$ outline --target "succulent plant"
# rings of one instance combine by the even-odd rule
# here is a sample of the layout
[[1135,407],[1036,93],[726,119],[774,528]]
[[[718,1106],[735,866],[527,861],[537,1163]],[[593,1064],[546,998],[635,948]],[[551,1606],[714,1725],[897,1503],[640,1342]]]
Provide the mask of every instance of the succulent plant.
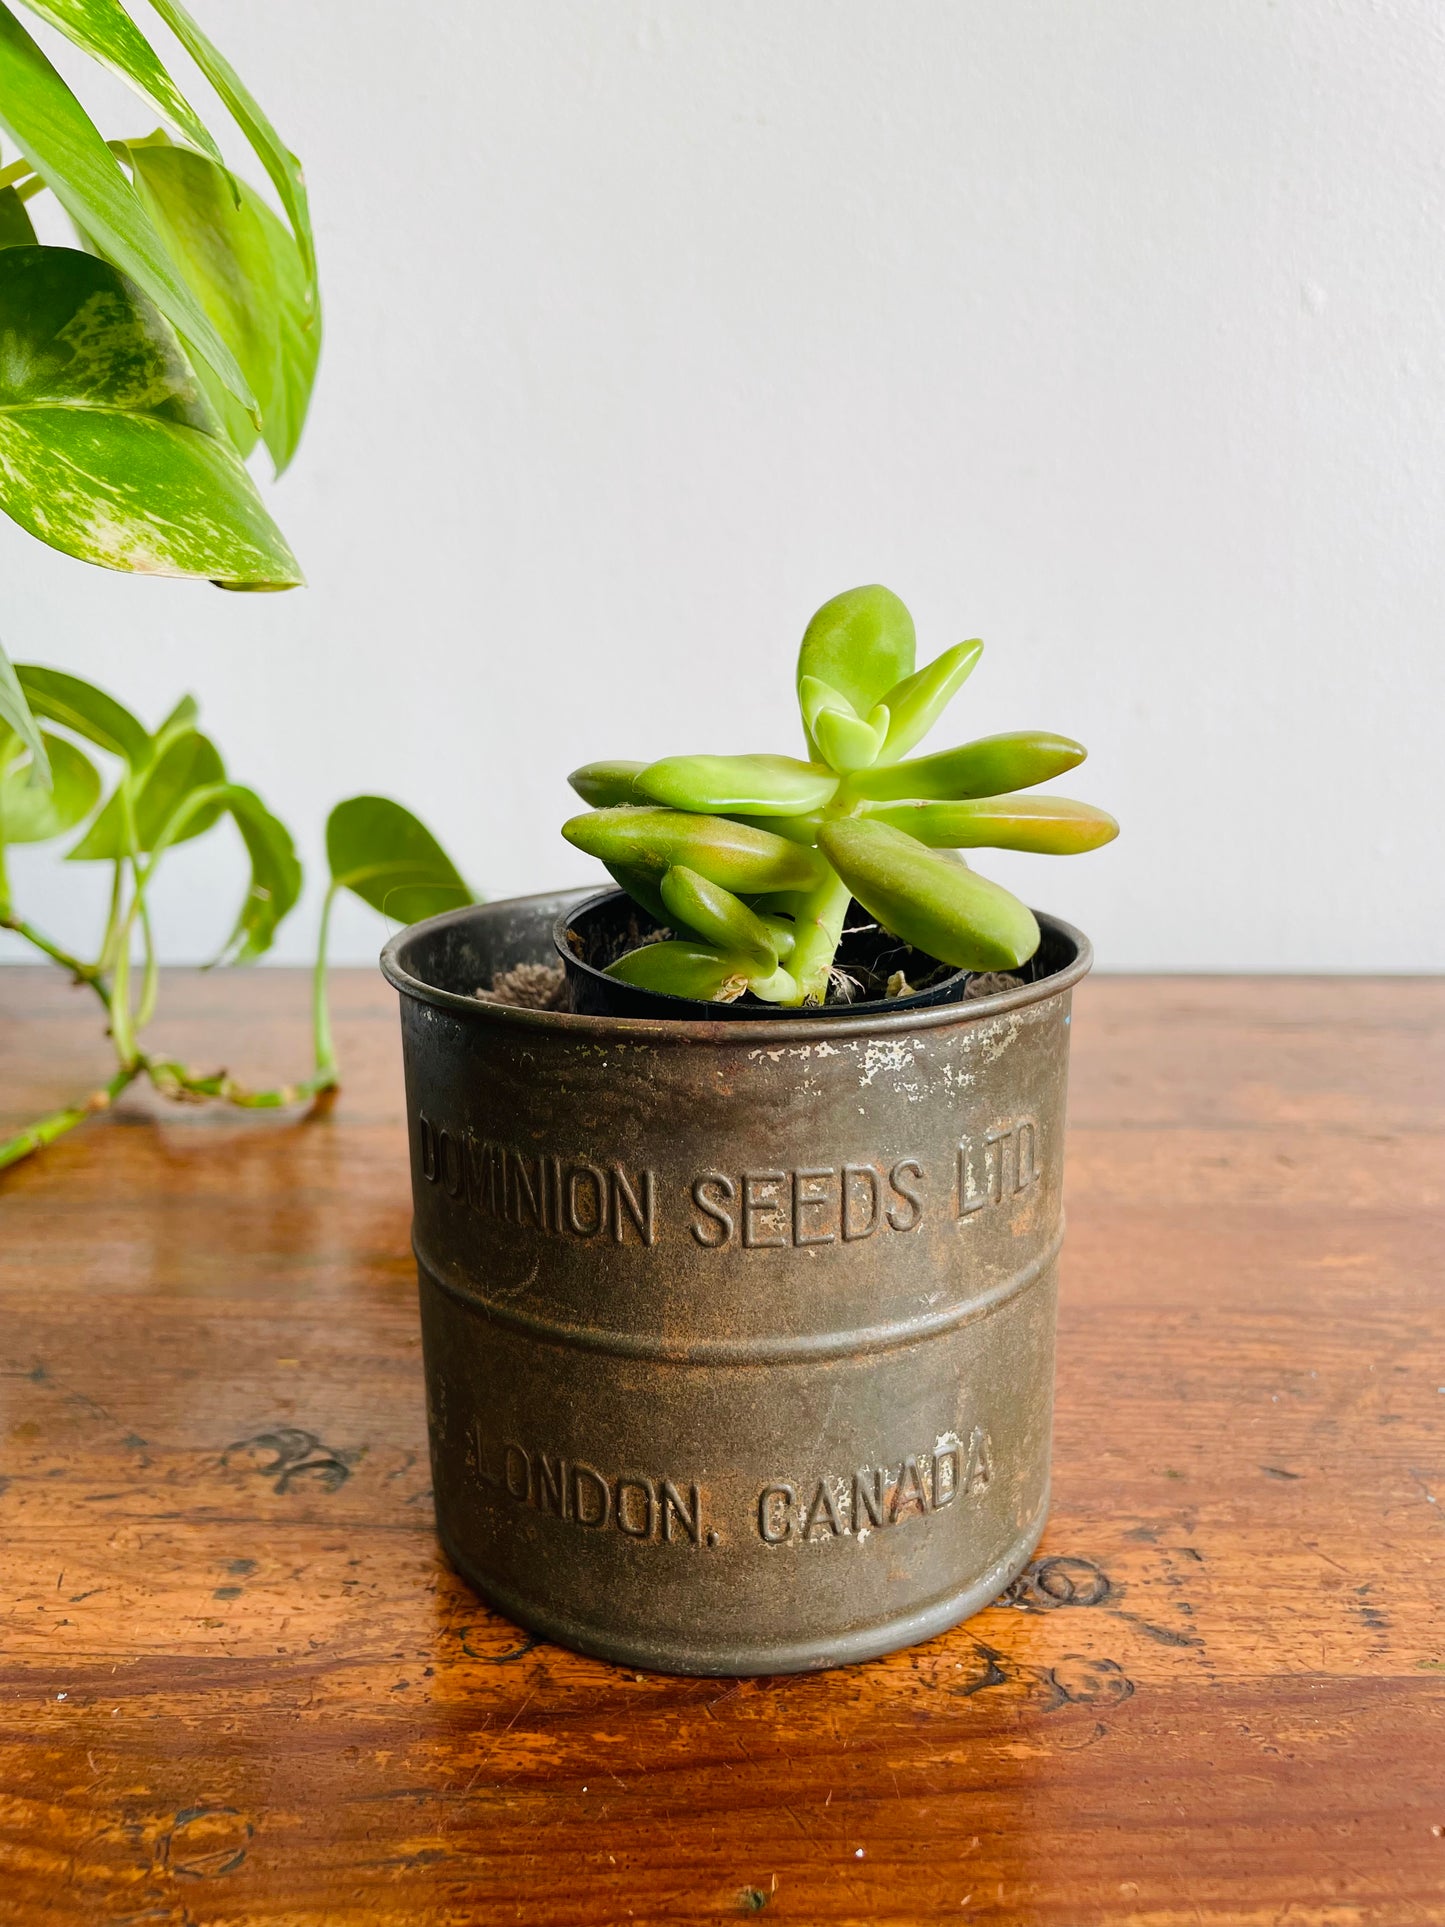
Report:
[[1037,731],[1006,733],[906,761],[976,666],[983,643],[963,641],[916,670],[914,621],[898,597],[879,585],[835,596],[813,615],[798,651],[797,688],[807,755],[672,755],[655,762],[597,761],[572,772],[571,786],[593,808],[563,825],[567,841],[600,860],[623,890],[673,934],[634,949],[609,966],[609,974],[644,990],[725,1003],[748,993],[766,1003],[791,1007],[825,1002],[850,902],[854,898],[881,927],[941,963],[976,971],[1010,970],[1026,962],[1041,941],[1035,915],[1011,893],[972,870],[956,852],[978,846],[1068,855],[1096,848],[1117,836],[1118,824],[1099,808],[1053,795],[1019,795],[1075,766],[1087,752],[1072,739]]

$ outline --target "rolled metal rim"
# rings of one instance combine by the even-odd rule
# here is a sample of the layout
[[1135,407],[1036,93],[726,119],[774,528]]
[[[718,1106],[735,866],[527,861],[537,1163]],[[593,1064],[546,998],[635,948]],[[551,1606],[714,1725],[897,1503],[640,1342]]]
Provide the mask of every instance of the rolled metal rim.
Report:
[[[1092,964],[1092,947],[1084,934],[1060,918],[1035,910],[1040,926],[1074,947],[1071,961],[1041,979],[969,1001],[888,1014],[737,1021],[626,1018],[537,1010],[493,1003],[427,983],[408,968],[407,951],[429,936],[505,907],[501,900],[487,905],[467,905],[412,925],[396,934],[381,951],[380,967],[388,982],[403,995],[470,1020],[582,1040],[616,1038],[657,1044],[801,1044],[834,1038],[910,1032],[1005,1015],[1068,990],[1087,974]],[[572,893],[552,890],[505,901],[514,904],[549,903]],[[578,903],[594,892],[586,889],[575,892]]]

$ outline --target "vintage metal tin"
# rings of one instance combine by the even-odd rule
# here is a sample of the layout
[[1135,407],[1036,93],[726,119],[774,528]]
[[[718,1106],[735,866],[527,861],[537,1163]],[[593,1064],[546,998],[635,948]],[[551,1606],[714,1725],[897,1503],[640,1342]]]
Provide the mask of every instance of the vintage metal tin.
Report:
[[1091,962],[1081,934],[1044,916],[1043,979],[973,1003],[880,1016],[683,1023],[526,1011],[476,1001],[495,970],[547,957],[553,920],[585,892],[464,909],[411,928],[389,943],[381,962],[401,1001],[430,1436],[439,1535],[454,1564],[502,1612],[545,1637],[632,1667],[745,1676],[844,1665],[924,1639],[988,1604],[1028,1561],[1047,1513],[1070,992]]

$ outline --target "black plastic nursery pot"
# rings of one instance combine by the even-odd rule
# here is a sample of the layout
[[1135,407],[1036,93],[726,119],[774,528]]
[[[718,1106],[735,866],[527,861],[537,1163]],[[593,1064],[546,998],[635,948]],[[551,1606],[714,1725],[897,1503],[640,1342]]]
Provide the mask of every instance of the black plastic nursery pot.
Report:
[[[658,932],[658,926],[623,891],[611,889],[577,903],[558,916],[552,931],[553,948],[566,973],[570,1009],[586,1014],[750,1021],[784,1014],[748,997],[732,1003],[710,1003],[642,989],[607,975],[606,965]],[[865,970],[869,981],[884,984],[895,970],[925,987],[890,998],[857,998],[848,1004],[848,1015],[921,1008],[961,999],[972,973],[942,965],[879,929],[861,906],[853,902],[844,927],[849,928],[837,961]],[[839,1013],[836,1005],[786,1012],[789,1017],[806,1019]]]
[[537,1634],[631,1667],[726,1676],[801,1671],[860,1661],[931,1636],[991,1602],[1029,1560],[1047,1515],[1070,993],[1091,963],[1086,938],[1047,916],[1034,980],[972,1002],[902,1010],[657,1020],[533,1010],[477,1001],[497,972],[551,958],[553,924],[589,896],[575,891],[463,909],[412,927],[388,944],[381,966],[400,993],[430,1440],[439,1535],[452,1562],[496,1608]]

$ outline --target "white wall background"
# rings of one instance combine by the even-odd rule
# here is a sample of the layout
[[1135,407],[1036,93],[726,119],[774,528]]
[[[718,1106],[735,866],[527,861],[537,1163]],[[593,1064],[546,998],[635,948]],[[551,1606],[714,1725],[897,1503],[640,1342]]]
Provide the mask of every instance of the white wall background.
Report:
[[[1089,743],[1092,760],[1061,786],[1115,810],[1125,834],[1109,851],[1072,861],[1002,856],[984,868],[1091,930],[1105,969],[1422,969],[1445,967],[1440,851],[1445,690],[1445,20],[1432,0],[725,0],[305,0],[196,0],[197,8],[305,159],[318,221],[329,333],[308,441],[271,499],[311,578],[308,590],[266,598],[104,574],[55,555],[0,523],[0,630],[13,655],[94,676],[154,721],[191,687],[231,764],[298,830],[312,879],[278,954],[303,958],[315,927],[322,825],[331,801],[362,788],[394,793],[432,822],[476,886],[496,896],[587,879],[591,866],[559,841],[567,769],[592,756],[794,746],[791,657],[810,610],[841,587],[881,579],[911,603],[926,652],[978,633],[990,650],[955,709],[954,738],[1019,725],[1057,728]],[[160,919],[168,957],[198,958],[226,932],[243,882],[239,849],[217,840],[178,856]],[[78,942],[101,903],[39,852],[14,866],[26,908]],[[148,113],[84,77],[108,132],[140,132]],[[382,926],[357,906],[338,930],[342,957],[372,959]]]

